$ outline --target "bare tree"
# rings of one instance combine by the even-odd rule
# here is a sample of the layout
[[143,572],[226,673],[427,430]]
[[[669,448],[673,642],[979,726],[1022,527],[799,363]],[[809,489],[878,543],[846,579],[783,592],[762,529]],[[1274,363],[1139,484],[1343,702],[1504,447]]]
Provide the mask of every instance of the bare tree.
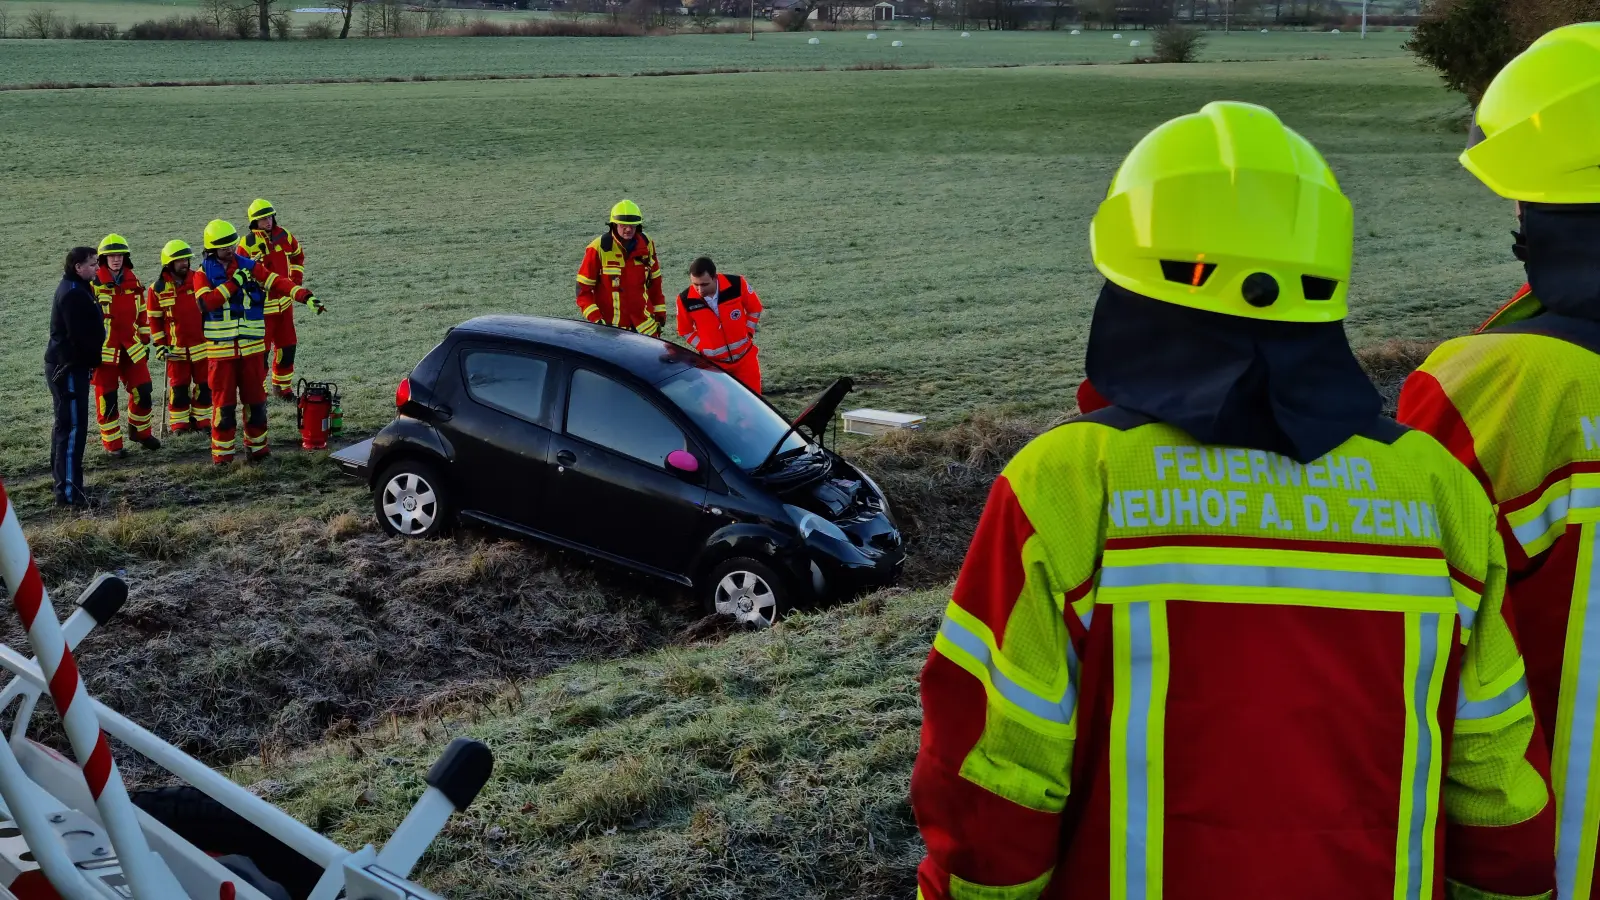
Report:
[[9,15],[6,7],[0,7],[0,40],[9,36]]
[[265,41],[271,39],[271,21],[273,14],[273,8],[278,0],[254,0],[258,25],[258,39]]
[[352,20],[356,5],[362,0],[338,0],[338,8],[342,17],[342,26],[338,38],[347,39],[350,32]]

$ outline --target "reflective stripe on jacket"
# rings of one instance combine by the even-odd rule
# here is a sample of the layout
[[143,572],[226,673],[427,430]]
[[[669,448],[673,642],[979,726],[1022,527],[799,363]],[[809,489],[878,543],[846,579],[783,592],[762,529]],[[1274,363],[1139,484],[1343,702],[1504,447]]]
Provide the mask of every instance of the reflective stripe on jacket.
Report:
[[303,265],[304,255],[298,240],[285,229],[275,226],[270,232],[252,228],[244,234],[236,250],[263,264],[268,274],[262,280],[268,291],[266,313],[271,314],[281,313],[294,302],[304,302],[310,294],[274,290],[276,280],[281,278],[296,286],[303,285],[304,272]]
[[577,305],[586,320],[630,329],[654,335],[665,322],[665,305],[660,267],[654,242],[641,229],[636,236],[632,253],[626,252],[621,241],[609,231],[588,243],[577,276]]
[[119,354],[126,354],[127,358],[136,362],[146,358],[145,340],[149,337],[142,299],[144,289],[129,263],[125,261],[121,271],[115,275],[104,263],[99,266],[92,287],[97,301],[100,305],[106,333],[100,356],[101,363],[114,363],[119,361]]
[[206,346],[201,307],[195,296],[191,278],[177,279],[165,268],[147,291],[146,306],[153,344],[168,346],[177,359],[204,359]]
[[922,677],[923,733],[912,781],[913,808],[929,852],[918,873],[919,894],[931,900],[1238,898],[1442,898],[1448,883],[1508,896],[1544,897],[1550,889],[1554,815],[1516,644],[1500,610],[1505,572],[1492,507],[1473,478],[1432,439],[1384,420],[1309,465],[1261,451],[1200,445],[1180,430],[1113,407],[1049,431],[1019,453],[995,484]]
[[[265,305],[267,292],[255,278],[254,272],[268,275],[259,263],[233,255],[221,259],[207,255],[191,275],[191,285],[197,301],[202,307],[202,328],[207,346],[206,355],[210,358],[242,357],[265,352]],[[244,274],[242,286],[233,276],[240,272]],[[252,263],[250,269],[240,265],[241,260]]]
[[1538,313],[1539,307],[1524,288],[1482,332],[1443,343],[1406,382],[1399,401],[1402,420],[1433,435],[1474,472],[1495,499],[1510,572],[1507,599],[1527,662],[1530,695],[1552,758],[1552,780],[1559,811],[1556,863],[1559,896],[1565,900],[1600,898],[1596,847],[1600,832],[1600,761],[1596,757],[1600,708],[1600,508],[1600,324]]
[[701,297],[697,288],[692,284],[677,296],[677,331],[691,347],[714,362],[732,366],[757,349],[754,342],[763,308],[760,300],[743,276],[718,274],[718,304],[715,310]]

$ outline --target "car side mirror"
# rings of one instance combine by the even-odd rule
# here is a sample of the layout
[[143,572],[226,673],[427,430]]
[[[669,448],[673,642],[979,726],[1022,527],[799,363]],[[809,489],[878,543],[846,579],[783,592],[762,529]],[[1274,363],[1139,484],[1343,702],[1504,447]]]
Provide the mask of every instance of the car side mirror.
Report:
[[700,462],[694,455],[686,450],[681,449],[670,452],[666,458],[666,464],[668,468],[682,475],[693,475],[698,473],[700,469]]

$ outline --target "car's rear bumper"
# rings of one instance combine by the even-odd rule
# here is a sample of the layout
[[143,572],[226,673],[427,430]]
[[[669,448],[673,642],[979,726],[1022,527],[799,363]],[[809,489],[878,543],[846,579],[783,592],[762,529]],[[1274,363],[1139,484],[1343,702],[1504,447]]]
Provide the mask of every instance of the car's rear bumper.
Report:
[[374,440],[370,438],[332,453],[329,458],[345,473],[354,477],[365,479],[370,476],[370,463]]

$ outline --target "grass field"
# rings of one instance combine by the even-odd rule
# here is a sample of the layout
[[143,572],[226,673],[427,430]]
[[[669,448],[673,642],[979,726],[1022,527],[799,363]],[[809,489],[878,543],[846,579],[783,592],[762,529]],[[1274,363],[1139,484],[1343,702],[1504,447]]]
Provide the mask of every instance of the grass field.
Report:
[[[219,79],[278,80],[480,75],[627,74],[683,70],[833,68],[884,63],[954,67],[1126,61],[1149,52],[1150,35],[1129,31],[1116,41],[1108,31],[1073,36],[1065,32],[973,32],[970,38],[942,29],[894,33],[906,46],[892,49],[889,38],[870,42],[864,32],[820,33],[818,46],[808,45],[809,34],[763,33],[753,42],[740,35],[685,35],[645,38],[444,38],[370,41],[216,42],[161,42],[7,41],[0,45],[0,86],[51,83],[131,84]],[[1377,57],[1398,58],[1405,35],[1397,32],[1374,33],[1365,41],[1352,34],[1255,32],[1209,35],[1202,56],[1213,60]],[[1130,41],[1142,38],[1143,47],[1130,48]]]
[[156,247],[175,235],[193,240],[211,216],[239,217],[252,196],[270,196],[308,248],[310,282],[332,311],[301,322],[303,372],[343,384],[352,426],[373,429],[389,417],[392,386],[452,322],[495,309],[569,316],[575,262],[614,199],[627,194],[644,206],[675,286],[690,258],[704,252],[748,276],[770,305],[763,359],[775,395],[792,403],[838,374],[863,382],[862,402],[929,413],[940,424],[976,408],[1062,409],[1081,370],[1082,335],[1099,282],[1087,258],[1086,224],[1119,156],[1152,124],[1221,96],[1270,104],[1323,148],[1356,204],[1358,224],[1353,330],[1356,340],[1449,334],[1467,326],[1517,283],[1519,269],[1504,248],[1510,214],[1453,161],[1462,137],[1446,126],[1460,106],[1408,60],[745,75],[629,80],[288,86],[6,93],[0,96],[0,160],[9,196],[0,209],[0,245],[8,249],[0,284],[0,373],[15,386],[0,439],[0,470],[12,475],[43,470],[49,401],[37,368],[63,248],[116,229],[134,241],[138,271],[151,275]]

